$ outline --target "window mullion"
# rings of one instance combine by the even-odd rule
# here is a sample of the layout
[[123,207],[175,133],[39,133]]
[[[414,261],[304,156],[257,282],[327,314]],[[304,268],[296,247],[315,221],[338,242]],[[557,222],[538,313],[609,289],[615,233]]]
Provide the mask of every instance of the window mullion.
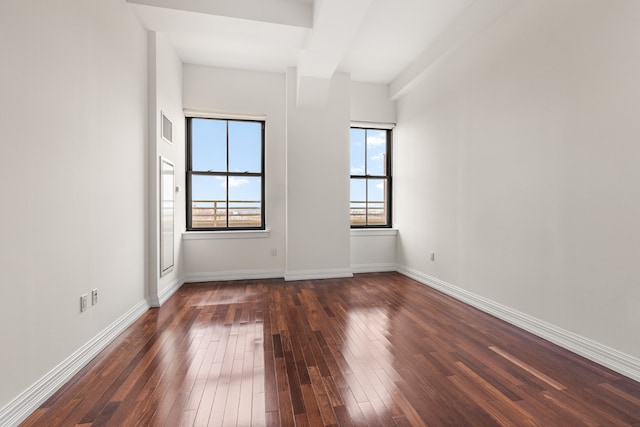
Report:
[[364,144],[365,145],[364,150],[365,155],[364,164],[364,175],[367,176],[369,175],[368,170],[368,150],[367,137],[368,139],[367,129],[365,129],[365,133]]
[[260,213],[261,213],[260,220],[263,227],[266,223],[266,199],[265,201],[266,194],[265,171],[265,163],[266,159],[265,146],[265,122],[262,122],[261,127],[261,143],[260,145],[261,149],[260,153],[261,157],[260,163],[261,167],[260,174],[260,180],[261,184],[260,193],[260,204],[261,208]]
[[225,209],[226,217],[226,223],[225,225],[228,229],[229,225],[229,167],[230,163],[229,144],[229,121],[226,121],[226,211]]
[[365,129],[364,136],[364,150],[365,156],[364,163],[365,185],[365,226],[369,226],[369,182],[368,175],[369,177],[368,170],[368,145],[367,141],[368,135],[368,131],[369,130]]
[[365,226],[369,226],[369,179],[365,177]]

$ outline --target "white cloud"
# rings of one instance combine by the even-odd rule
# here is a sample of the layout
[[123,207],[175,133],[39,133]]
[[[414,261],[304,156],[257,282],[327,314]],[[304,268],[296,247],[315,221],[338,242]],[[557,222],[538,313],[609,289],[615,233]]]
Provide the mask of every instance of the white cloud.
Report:
[[385,155],[381,153],[382,154],[378,154],[371,157],[371,160],[382,160],[386,157],[383,156]]
[[383,137],[379,136],[368,136],[367,139],[367,144],[373,146],[380,146],[385,144],[387,140]]
[[351,175],[360,175],[364,174],[364,168],[362,167],[354,167],[356,168],[351,168]]
[[[251,182],[248,180],[243,178],[229,177],[229,186],[230,188],[239,187],[246,184],[248,184]],[[224,182],[223,185],[224,187]]]
[[376,188],[383,190],[384,190],[384,183],[380,183],[376,185]]

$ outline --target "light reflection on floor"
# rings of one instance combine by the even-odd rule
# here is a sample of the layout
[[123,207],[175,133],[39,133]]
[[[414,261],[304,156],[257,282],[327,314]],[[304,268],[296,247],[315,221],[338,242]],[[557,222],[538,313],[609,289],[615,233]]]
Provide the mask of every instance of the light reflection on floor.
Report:
[[376,307],[367,309],[355,309],[349,311],[345,333],[345,339],[343,347],[343,354],[352,371],[351,375],[345,375],[348,384],[354,394],[357,407],[352,403],[347,406],[350,414],[354,419],[359,419],[363,416],[365,420],[380,417],[383,413],[395,413],[392,391],[395,390],[393,365],[394,357],[391,351],[391,344],[388,339],[390,320],[385,307]]

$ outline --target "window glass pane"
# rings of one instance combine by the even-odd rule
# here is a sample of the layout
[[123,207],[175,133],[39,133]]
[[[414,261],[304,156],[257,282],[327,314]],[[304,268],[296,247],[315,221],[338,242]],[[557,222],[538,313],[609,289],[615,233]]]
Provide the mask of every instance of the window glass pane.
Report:
[[351,172],[350,221],[352,227],[391,227],[391,214],[389,207],[391,200],[391,189],[389,184],[391,180],[390,150],[391,140],[391,131],[386,129],[364,128],[350,128],[350,166]]
[[192,175],[191,183],[192,201],[192,227],[226,227],[226,177],[212,176]]
[[386,180],[382,179],[369,179],[367,187],[368,192],[367,217],[367,221],[369,225],[382,225],[386,224],[386,197],[387,191],[386,184]]
[[255,122],[229,121],[229,172],[260,172],[261,168],[261,150],[262,128],[261,123]]
[[261,177],[229,176],[229,227],[257,227],[261,226],[261,208],[262,204],[261,195]]
[[365,175],[365,130],[352,128],[350,132],[350,175]]
[[350,188],[350,221],[351,225],[366,225],[366,179],[351,179]]
[[188,230],[207,229],[230,229],[253,228],[264,229],[264,197],[263,192],[264,172],[262,168],[264,160],[263,145],[263,136],[264,122],[216,119],[186,118],[191,131],[188,134],[188,152],[191,156],[187,173],[188,200],[187,205],[191,213],[187,223]]
[[226,171],[226,122],[222,120],[200,119],[193,118],[191,123],[192,141],[192,170],[197,171]]
[[370,130],[367,131],[367,173],[370,175],[375,175],[380,176],[385,175],[386,169],[386,163],[387,133],[383,130]]

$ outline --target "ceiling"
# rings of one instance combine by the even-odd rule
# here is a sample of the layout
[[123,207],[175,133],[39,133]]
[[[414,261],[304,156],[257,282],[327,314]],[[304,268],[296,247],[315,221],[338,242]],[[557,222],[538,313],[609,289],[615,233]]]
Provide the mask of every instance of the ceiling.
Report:
[[307,87],[313,104],[315,94],[320,93],[335,72],[349,73],[354,81],[390,84],[392,97],[399,96],[438,58],[467,39],[519,0],[127,0],[147,30],[165,33],[184,63],[248,70],[284,72],[290,67],[297,67],[299,91]]

